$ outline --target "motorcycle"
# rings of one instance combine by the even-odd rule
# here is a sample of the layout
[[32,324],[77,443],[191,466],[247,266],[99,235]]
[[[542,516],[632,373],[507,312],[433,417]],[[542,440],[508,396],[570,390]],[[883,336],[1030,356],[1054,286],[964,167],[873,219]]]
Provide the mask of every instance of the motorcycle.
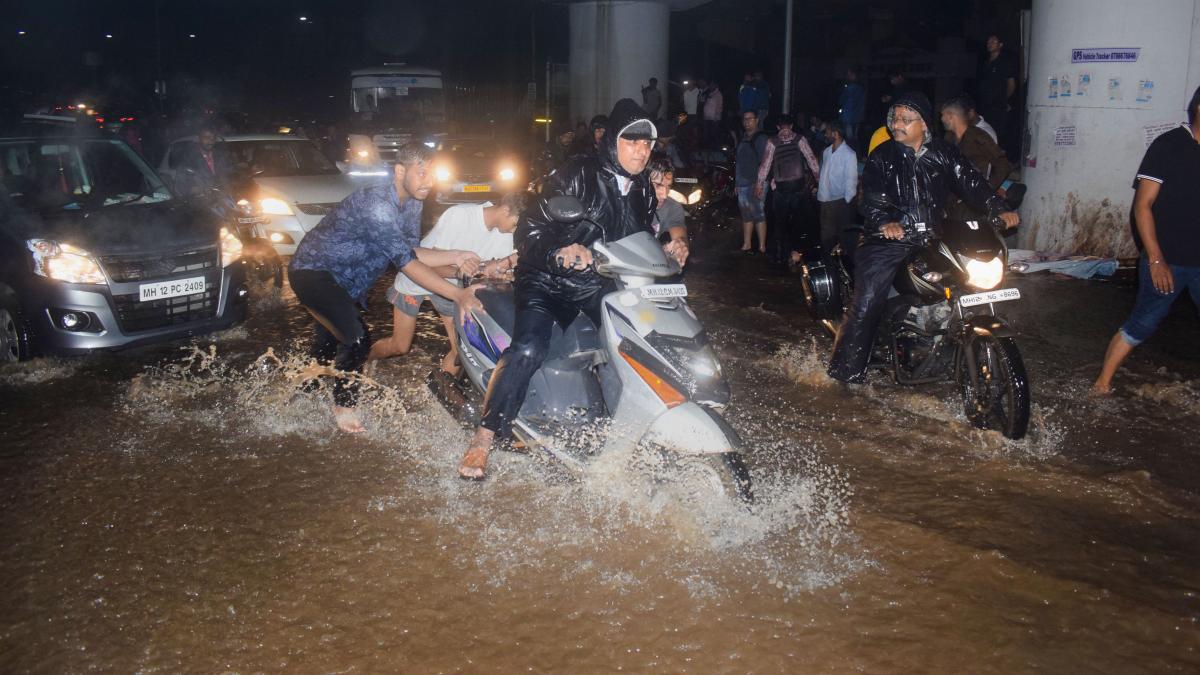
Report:
[[[730,399],[730,389],[698,319],[686,302],[687,288],[682,284],[660,283],[680,271],[649,232],[639,232],[616,241],[597,241],[592,245],[595,271],[616,287],[602,298],[602,322],[598,327],[581,312],[567,328],[555,327],[547,358],[531,380],[524,403],[511,427],[517,444],[545,452],[580,475],[595,457],[635,447],[652,452],[655,460],[668,468],[701,478],[701,485],[747,503],[753,501],[751,478],[740,450],[740,436],[720,415]],[[499,358],[511,342],[516,313],[510,284],[489,283],[475,293],[484,309],[456,319],[455,329],[463,368],[458,379],[430,378],[430,390],[467,427],[478,425],[483,398]],[[550,198],[547,211],[560,223],[575,225],[572,241],[584,241],[597,225],[584,217],[582,205],[571,195]],[[591,436],[599,423],[610,426],[599,447],[581,447],[571,440]]]
[[[904,222],[906,234],[923,244],[899,271],[878,330],[869,367],[890,370],[896,384],[919,385],[951,379],[958,387],[966,417],[976,428],[995,429],[1012,439],[1021,439],[1027,432],[1030,413],[1030,391],[1026,370],[1011,327],[996,311],[996,304],[1021,299],[1019,288],[1001,288],[1008,261],[1008,248],[1002,236],[1003,223],[998,220],[946,219],[940,240],[925,230],[924,223]],[[802,267],[804,297],[814,316],[833,336],[853,293],[852,260],[846,247],[838,245],[825,260],[809,262]],[[1016,210],[1024,195],[1025,185],[1013,184],[1005,197],[1009,210]]]

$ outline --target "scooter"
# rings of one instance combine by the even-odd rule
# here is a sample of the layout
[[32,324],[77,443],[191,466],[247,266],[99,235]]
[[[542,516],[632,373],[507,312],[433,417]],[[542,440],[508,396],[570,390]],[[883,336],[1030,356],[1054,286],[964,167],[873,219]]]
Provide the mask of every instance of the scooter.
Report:
[[[910,219],[902,224],[909,238],[923,243],[897,275],[876,336],[870,367],[890,370],[896,384],[918,385],[951,379],[959,389],[966,417],[977,428],[996,429],[1009,438],[1020,439],[1027,433],[1030,411],[1030,390],[1024,363],[1014,338],[1017,334],[996,311],[996,304],[1021,299],[1019,288],[1001,288],[1007,266],[1008,249],[1002,235],[1003,223],[996,220],[945,219],[940,240],[921,223]],[[834,336],[853,292],[853,277],[846,251],[839,244],[826,259],[804,265],[802,280],[806,301],[818,321]],[[1006,202],[1010,210],[1017,209],[1025,193],[1025,185],[1013,184],[1007,191]]]
[[[603,296],[599,327],[581,312],[567,328],[555,327],[547,358],[533,377],[512,431],[517,445],[544,452],[580,475],[597,456],[633,448],[652,452],[661,465],[701,478],[701,485],[747,503],[753,500],[751,478],[741,451],[740,436],[720,415],[730,399],[730,389],[698,319],[687,303],[685,285],[659,282],[681,271],[649,232],[640,232],[615,241],[596,241],[592,246],[595,272],[613,282],[615,289]],[[456,334],[463,367],[458,380],[431,378],[430,389],[466,427],[478,424],[484,395],[501,355],[511,342],[516,314],[511,285],[490,283],[475,292],[485,311],[471,311],[464,319],[456,318]],[[582,205],[572,196],[553,196],[546,209],[558,222],[575,225],[572,241],[585,241],[597,225],[584,217]],[[598,446],[577,441],[607,427]]]

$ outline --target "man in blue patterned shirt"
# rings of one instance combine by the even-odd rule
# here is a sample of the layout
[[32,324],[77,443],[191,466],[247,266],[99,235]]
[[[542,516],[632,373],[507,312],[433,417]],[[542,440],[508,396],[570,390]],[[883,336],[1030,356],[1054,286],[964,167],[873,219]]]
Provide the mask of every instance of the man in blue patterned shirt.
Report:
[[[421,208],[433,185],[432,150],[417,142],[400,147],[391,182],[360,189],[348,196],[302,239],[289,265],[289,281],[299,301],[316,321],[313,355],[321,364],[332,364],[339,372],[360,373],[371,346],[370,334],[360,312],[372,284],[392,265],[427,289],[458,303],[460,310],[480,307],[473,288],[462,289],[446,281],[442,276],[473,275],[479,266],[479,257],[471,252],[419,249]],[[352,378],[337,377],[333,389],[333,413],[339,429],[351,434],[365,430],[355,408],[357,388]]]

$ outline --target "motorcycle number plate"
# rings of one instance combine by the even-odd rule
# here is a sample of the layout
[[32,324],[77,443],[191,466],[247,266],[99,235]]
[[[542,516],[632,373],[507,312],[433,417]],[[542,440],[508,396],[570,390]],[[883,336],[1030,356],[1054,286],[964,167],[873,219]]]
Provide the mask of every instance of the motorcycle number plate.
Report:
[[1021,297],[1019,289],[1013,288],[1009,288],[962,296],[959,299],[959,304],[963,307],[972,307],[985,304],[1019,299]]
[[688,295],[686,286],[682,284],[654,284],[656,285],[641,286],[640,291],[643,298],[652,300],[681,297],[685,297]]

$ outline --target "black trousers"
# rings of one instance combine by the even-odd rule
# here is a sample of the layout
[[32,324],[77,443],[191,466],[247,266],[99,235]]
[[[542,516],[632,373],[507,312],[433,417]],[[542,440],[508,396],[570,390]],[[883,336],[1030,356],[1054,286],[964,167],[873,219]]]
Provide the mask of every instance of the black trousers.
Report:
[[869,239],[854,252],[854,295],[838,332],[828,373],[831,378],[847,382],[860,382],[864,379],[878,326],[897,272],[920,247],[909,243],[877,239]]
[[599,288],[592,294],[582,299],[570,298],[542,283],[524,283],[518,278],[515,290],[516,311],[514,332],[510,346],[504,351],[490,380],[484,402],[481,426],[506,437],[524,402],[530,381],[545,360],[550,344],[553,326],[556,322],[565,330],[582,310],[599,329],[601,325],[601,300],[608,291],[607,286]]
[[808,245],[817,244],[813,199],[810,191],[801,186],[785,186],[781,182],[772,193],[771,213],[772,217],[768,229],[768,254],[774,263],[788,263],[792,251],[801,251]]
[[[298,299],[315,320],[315,332],[311,355],[322,365],[331,365],[342,372],[361,372],[370,350],[371,340],[368,329],[357,304],[327,271],[305,270],[289,271],[289,281]],[[358,383],[346,378],[340,377],[335,379],[333,395],[336,406],[353,407],[357,400]]]

